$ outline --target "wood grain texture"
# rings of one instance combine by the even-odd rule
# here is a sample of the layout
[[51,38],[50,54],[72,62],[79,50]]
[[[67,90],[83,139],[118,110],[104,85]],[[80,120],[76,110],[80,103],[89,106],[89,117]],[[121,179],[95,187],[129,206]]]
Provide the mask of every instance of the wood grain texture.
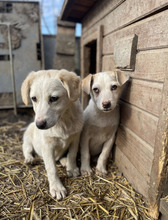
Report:
[[136,67],[134,72],[130,73],[130,76],[134,78],[150,80],[155,81],[162,82],[164,81],[164,77],[167,72],[168,62],[168,49],[160,49],[158,50],[152,50],[139,52],[136,56]]
[[103,39],[103,26],[99,26],[97,32],[98,32],[97,43],[97,52],[96,57],[97,55],[96,60],[97,60],[96,63],[96,70],[97,72],[101,72],[102,68],[102,55]]
[[120,125],[119,129],[118,129],[116,142],[117,146],[122,152],[129,160],[138,171],[144,178],[147,182],[149,182],[152,162],[153,156],[153,148],[148,144],[140,138],[133,132],[129,129],[122,125]]
[[96,24],[100,23],[98,22],[102,20],[103,20],[105,16],[106,16],[111,12],[114,10],[126,0],[107,0],[105,1],[98,1],[94,6],[92,9],[83,20],[82,25],[83,23],[83,27],[82,31],[84,35],[86,33],[84,32]]
[[[162,82],[164,81],[164,77],[167,72],[168,66],[168,49],[157,49],[159,50],[154,50],[144,51],[138,52],[136,56],[136,60],[135,71],[131,72],[129,72],[129,74],[132,78],[149,80],[151,81]],[[110,54],[112,55],[107,55],[103,56],[102,61],[102,70],[104,71],[113,70],[115,67],[115,62],[114,55]]]
[[[144,195],[148,199],[151,215],[157,219],[158,213],[159,201],[163,191],[165,180],[167,176],[166,171],[166,163],[168,160],[168,149],[166,144],[168,139],[168,88],[168,30],[167,26],[168,16],[168,0],[152,0],[148,1],[138,0],[126,0],[117,5],[117,1],[108,0],[106,1],[98,1],[94,8],[92,8],[83,21],[83,33],[82,40],[86,42],[92,34],[96,32],[98,26],[104,25],[103,38],[102,71],[113,70],[115,66],[114,49],[117,41],[134,34],[138,36],[136,56],[135,70],[128,73],[132,78],[126,86],[121,98],[122,107],[121,112],[121,125],[119,128],[116,141],[115,161],[117,165],[134,188]],[[112,6],[112,2],[114,3],[113,8],[108,6]]]
[[103,56],[102,59],[102,71],[110,71],[114,70],[116,66],[114,58],[114,55],[105,55],[107,56]]
[[163,84],[161,83],[150,82],[141,80],[133,79],[125,86],[125,87],[121,97],[121,99],[142,109],[156,116],[159,116],[160,110],[161,101],[162,97],[162,92]]
[[168,4],[167,0],[152,0],[148,1],[138,0],[140,1],[135,0],[117,1],[107,0],[105,1],[99,1],[98,4],[93,7],[82,22],[83,28],[83,33],[82,31],[83,36],[88,35],[88,31],[92,32],[95,26],[102,25],[104,25],[104,35],[106,35],[117,30],[129,25],[134,22],[135,22],[152,13],[168,5]]
[[122,152],[118,147],[116,147],[115,154],[115,162],[119,169],[131,184],[134,188],[136,190],[140,193],[146,198],[147,198],[147,194],[148,192],[149,186],[146,180],[138,171],[133,165],[130,161]]
[[[103,55],[106,54],[112,54],[114,51],[114,47],[116,40],[121,39],[125,37],[130,35],[135,34],[138,36],[138,40],[137,49],[139,50],[159,48],[164,47],[168,47],[168,30],[167,26],[168,14],[168,10],[138,22],[120,30],[110,34],[104,37],[103,42]],[[105,23],[104,30],[106,26],[106,24]]]
[[158,117],[156,117],[136,107],[121,101],[120,104],[121,122],[123,125],[127,127],[137,135],[149,144],[154,148],[155,142],[156,130],[157,132]]
[[162,101],[160,104],[160,112],[157,130],[155,141],[154,156],[154,160],[153,160],[151,172],[150,177],[150,182],[149,195],[148,193],[149,198],[150,214],[155,218],[157,218],[159,214],[159,205],[160,199],[165,189],[168,182],[167,168],[168,156],[168,74],[165,74],[165,78],[163,86]]

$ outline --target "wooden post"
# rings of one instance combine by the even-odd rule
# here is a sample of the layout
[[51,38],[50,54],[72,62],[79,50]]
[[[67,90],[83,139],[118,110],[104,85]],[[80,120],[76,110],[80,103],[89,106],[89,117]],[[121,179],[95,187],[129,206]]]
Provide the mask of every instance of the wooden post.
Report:
[[98,32],[97,36],[98,34],[97,41],[97,59],[96,68],[97,72],[101,72],[102,70],[102,58],[103,42],[103,27],[101,24],[98,28]]
[[12,85],[13,93],[13,97],[14,111],[15,115],[17,115],[17,111],[16,96],[16,90],[15,83],[14,70],[13,61],[12,48],[11,35],[11,31],[10,24],[7,24],[8,30],[8,39],[9,51],[10,61],[11,73]]
[[[150,179],[148,196],[149,198],[149,208],[150,214],[153,218],[158,219],[159,211],[159,205],[160,199],[164,192],[167,182],[168,179],[167,174],[168,151],[168,88],[168,74],[165,74],[165,79],[163,87],[162,96],[162,100],[161,104],[159,120],[157,130],[155,141],[154,156],[151,172]],[[167,71],[168,69],[168,64],[167,66]]]

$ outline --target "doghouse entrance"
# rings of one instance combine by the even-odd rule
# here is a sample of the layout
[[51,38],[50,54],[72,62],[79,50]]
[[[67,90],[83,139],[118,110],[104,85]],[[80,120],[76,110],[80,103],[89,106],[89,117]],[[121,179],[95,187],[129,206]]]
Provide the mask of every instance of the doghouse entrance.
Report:
[[95,40],[93,41],[87,45],[85,46],[88,48],[89,52],[88,56],[89,54],[88,60],[89,62],[85,64],[88,65],[89,73],[93,73],[92,74],[96,73],[96,62],[97,46],[97,41]]
[[[90,42],[84,46],[84,63],[85,73],[85,77],[90,73],[95,74],[96,72],[96,66],[97,58],[96,60],[97,54],[97,40],[94,40]],[[84,94],[83,103],[83,104],[84,109],[87,105],[90,98],[89,95]]]

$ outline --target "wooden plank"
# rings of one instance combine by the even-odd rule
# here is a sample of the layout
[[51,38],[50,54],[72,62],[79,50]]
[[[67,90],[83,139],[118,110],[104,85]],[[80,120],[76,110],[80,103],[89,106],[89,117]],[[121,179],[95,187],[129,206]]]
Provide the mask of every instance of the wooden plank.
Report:
[[108,0],[104,1],[98,1],[90,11],[85,17],[82,22],[83,28],[83,34],[85,34],[85,31],[93,26],[101,20],[111,12],[116,9],[119,5],[123,3],[126,0]]
[[136,67],[134,72],[129,74],[132,75],[130,76],[136,78],[141,79],[145,79],[149,80],[162,82],[164,81],[164,77],[167,71],[168,61],[168,49],[163,49],[159,50],[155,50],[145,51],[139,52],[136,56]]
[[167,203],[165,199],[161,199],[160,203],[160,207],[159,210],[161,213],[161,220],[167,220],[168,218],[168,201]]
[[[135,71],[129,73],[129,75],[133,78],[140,79],[144,79],[154,81],[162,82],[164,81],[164,77],[167,72],[168,58],[168,49],[160,49],[156,50],[142,51],[136,54],[136,62]],[[105,71],[112,70],[115,68],[115,64],[114,55],[104,55],[102,59],[102,70]]]
[[74,0],[73,3],[74,1],[75,5],[79,5],[87,7],[91,7],[92,6],[94,1],[86,0],[85,1],[81,0]]
[[[103,55],[108,54],[113,54],[114,50],[114,46],[116,41],[130,35],[135,34],[138,36],[138,40],[137,49],[139,50],[159,48],[164,47],[162,48],[168,47],[168,30],[167,26],[168,14],[168,10],[167,10],[163,12],[155,15],[144,20],[138,22],[127,27],[122,29],[122,30],[112,33],[104,37],[103,42]],[[107,25],[105,25],[104,30],[106,26]]]
[[[113,7],[111,6],[113,1],[108,0],[106,0],[106,5],[103,0],[102,3],[100,3],[93,8],[83,22],[83,34],[85,33],[87,36],[88,32],[87,34],[88,29],[93,29],[91,28],[95,25],[107,24],[104,27],[104,35],[106,35],[117,30],[129,25],[143,18],[148,15],[168,6],[168,4],[167,0],[152,0],[144,2],[143,0],[128,0],[123,2],[119,2],[119,7],[116,7],[117,3],[116,1]],[[101,11],[102,9],[102,13],[100,13]]]
[[85,38],[82,37],[81,40],[81,48],[82,50],[83,46],[87,45],[89,43],[94,40],[97,40],[98,36],[98,28],[97,26],[96,30],[89,35]]
[[150,177],[149,199],[149,203],[150,211],[151,215],[155,218],[158,218],[159,210],[159,204],[160,198],[162,195],[166,187],[168,180],[167,170],[168,152],[168,74],[165,74],[165,78],[163,88],[162,96],[162,100],[160,104],[159,103],[160,108],[160,112],[157,130],[155,141],[154,156],[154,158],[151,171]]
[[156,129],[157,131],[158,118],[136,107],[126,103],[122,102],[120,102],[120,106],[121,122],[123,125],[127,127],[137,135],[153,147],[154,147],[155,141]]
[[82,1],[80,0],[76,1],[78,0],[73,1],[65,0],[63,5],[62,7],[61,16],[61,20],[67,20],[75,22],[81,22],[81,21],[83,17],[94,4],[96,1],[97,0],[87,1],[89,0]]
[[101,72],[102,68],[102,55],[103,39],[103,26],[99,26],[98,29],[97,45],[97,52],[96,57],[97,55],[96,60],[96,72]]
[[112,55],[106,55],[102,57],[102,71],[110,71],[114,70],[116,65],[115,66],[114,56]]
[[116,147],[115,154],[115,162],[119,169],[124,175],[134,188],[136,190],[140,193],[146,198],[147,198],[147,194],[148,190],[149,187],[147,182],[144,177],[143,177],[133,165],[130,161],[122,152],[118,147]]
[[168,6],[168,4],[167,0],[154,0],[146,1],[145,4],[143,0],[136,1],[138,0],[127,0],[122,4],[114,11],[106,17],[106,21],[104,22],[108,22],[107,25],[104,30],[104,34],[106,35],[111,32],[117,29],[121,29],[122,27],[127,26],[141,19],[157,10],[165,7]]
[[149,178],[151,170],[153,155],[153,148],[148,144],[140,138],[133,132],[129,129],[122,125],[120,125],[119,129],[118,129],[116,142],[117,146],[128,159],[138,171],[144,178],[148,183],[150,179],[151,178]]
[[122,94],[121,99],[142,109],[148,112],[154,114],[152,115],[158,116],[160,112],[160,108],[162,95],[162,91],[163,85],[162,83],[150,82],[141,80],[133,79],[131,80],[133,81],[128,82],[124,89],[123,93]]

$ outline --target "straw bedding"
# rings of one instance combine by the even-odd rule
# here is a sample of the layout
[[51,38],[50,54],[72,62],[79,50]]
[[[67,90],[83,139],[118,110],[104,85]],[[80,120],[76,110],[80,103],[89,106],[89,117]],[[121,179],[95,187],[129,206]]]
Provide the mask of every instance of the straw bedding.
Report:
[[9,116],[5,119],[1,119],[0,130],[0,220],[13,219],[32,219],[36,220],[41,219],[66,219],[81,220],[85,219],[89,220],[108,219],[131,219],[146,220],[150,219],[145,203],[141,195],[135,192],[124,177],[119,172],[111,159],[108,165],[108,177],[100,177],[95,174],[91,177],[85,176],[87,177],[68,178],[65,169],[59,163],[57,164],[60,177],[68,192],[67,197],[61,201],[57,201],[50,196],[47,177],[43,162],[39,159],[37,160],[37,164],[33,166],[29,166],[25,165],[21,147],[22,143],[23,129],[27,123],[23,118],[18,118],[13,122],[9,122]]

